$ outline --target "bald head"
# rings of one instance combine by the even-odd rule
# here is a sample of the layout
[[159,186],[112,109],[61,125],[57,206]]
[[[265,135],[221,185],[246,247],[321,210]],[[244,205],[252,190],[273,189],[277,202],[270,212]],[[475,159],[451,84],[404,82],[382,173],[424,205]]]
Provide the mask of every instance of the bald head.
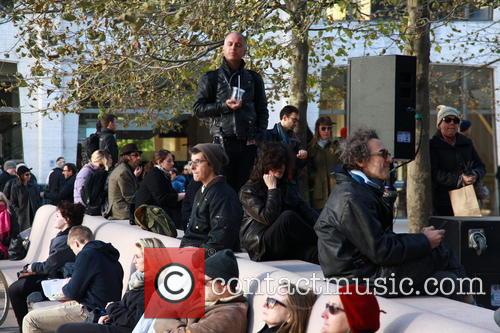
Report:
[[231,67],[240,65],[241,61],[244,56],[246,52],[246,43],[245,39],[241,33],[235,32],[230,32],[225,38],[223,48],[223,53],[224,57]]

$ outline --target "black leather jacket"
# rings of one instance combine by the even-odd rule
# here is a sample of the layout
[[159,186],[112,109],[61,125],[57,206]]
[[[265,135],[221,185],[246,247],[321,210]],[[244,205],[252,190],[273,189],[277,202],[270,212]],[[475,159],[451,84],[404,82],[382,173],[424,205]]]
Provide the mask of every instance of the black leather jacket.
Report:
[[392,208],[383,199],[383,191],[368,185],[360,183],[354,179],[345,171],[336,174],[337,185],[333,190],[316,224],[315,229],[318,236],[318,243],[319,261],[325,277],[347,277],[370,278],[378,277],[383,266],[398,266],[408,261],[426,256],[432,251],[425,234],[397,234],[392,231]]
[[242,212],[241,205],[235,192],[226,182],[223,176],[218,176],[210,183],[206,187],[203,192],[199,189],[195,197],[191,214],[184,237],[182,239],[180,247],[192,246],[195,247],[206,248],[208,255],[213,255],[216,251],[224,249],[231,249],[234,251],[239,251],[239,242],[238,233],[242,218]]
[[316,221],[318,217],[318,213],[307,204],[296,190],[296,186],[281,181],[276,189],[268,190],[266,186],[260,182],[254,182],[250,180],[240,189],[240,198],[244,211],[243,221],[240,230],[240,238],[242,247],[247,251],[251,259],[257,261],[261,261],[266,251],[264,244],[261,240],[266,229],[286,210],[292,210],[312,226]]
[[[236,136],[240,139],[244,140],[259,139],[263,137],[268,125],[268,112],[263,80],[260,75],[253,71],[244,69],[245,64],[242,60],[242,67],[233,73],[224,59],[220,68],[214,71],[208,72],[201,77],[198,86],[198,90],[194,107],[194,114],[199,118],[210,118],[210,131],[212,135],[225,137],[232,136]],[[240,79],[240,88],[246,91],[243,96],[243,104],[241,108],[235,111],[230,110],[224,102],[231,97],[232,87],[238,87],[238,76]]]

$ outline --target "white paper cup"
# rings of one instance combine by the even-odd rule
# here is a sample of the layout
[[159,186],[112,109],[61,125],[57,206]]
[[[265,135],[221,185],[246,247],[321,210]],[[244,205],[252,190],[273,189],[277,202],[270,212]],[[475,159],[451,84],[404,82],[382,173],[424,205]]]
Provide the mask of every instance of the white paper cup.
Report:
[[245,92],[245,90],[237,87],[232,87],[232,90],[231,99],[234,99],[239,101],[242,100],[243,95]]

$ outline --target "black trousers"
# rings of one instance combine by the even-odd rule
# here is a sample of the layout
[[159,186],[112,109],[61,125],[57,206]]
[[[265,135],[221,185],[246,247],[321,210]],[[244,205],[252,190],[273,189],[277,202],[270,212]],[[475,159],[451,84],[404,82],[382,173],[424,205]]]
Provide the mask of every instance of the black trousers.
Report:
[[253,167],[258,145],[247,145],[245,140],[241,140],[231,137],[229,138],[224,138],[224,149],[229,159],[229,164],[222,170],[227,182],[238,194],[240,189],[246,182],[249,179],[250,173]]
[[104,325],[89,323],[70,323],[68,324],[63,324],[57,329],[56,333],[132,333],[133,329],[111,325]]
[[35,275],[31,275],[20,279],[11,284],[8,289],[8,293],[12,307],[14,311],[19,327],[22,329],[22,322],[24,317],[28,312],[27,299],[28,295],[32,293],[37,291],[42,292],[41,282],[43,279],[43,277]]
[[290,210],[282,212],[282,213],[265,231],[261,241],[264,243],[265,251],[262,260],[266,261],[277,260],[289,260],[294,259],[307,261],[313,263],[319,264],[317,242],[317,236],[312,225],[301,218],[298,214]]

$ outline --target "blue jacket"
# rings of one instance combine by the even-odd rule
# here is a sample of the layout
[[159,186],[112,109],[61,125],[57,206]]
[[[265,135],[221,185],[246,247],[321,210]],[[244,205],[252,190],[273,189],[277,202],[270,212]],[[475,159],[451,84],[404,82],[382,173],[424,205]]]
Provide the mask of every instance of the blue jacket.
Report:
[[86,306],[89,310],[100,309],[104,309],[107,303],[113,301],[119,301],[121,297],[123,274],[123,269],[118,261],[119,257],[119,252],[109,243],[105,243],[101,241],[89,241],[76,257],[75,265],[73,274],[69,282],[63,288],[63,292],[66,297],[76,301]]
[[73,252],[67,244],[67,238],[70,228],[60,232],[51,240],[50,245],[49,252],[49,256],[46,261],[42,262],[35,262],[31,264],[31,270],[36,273],[48,275],[48,278],[62,278],[62,269],[64,265],[68,262],[72,262],[75,260],[75,256]]

